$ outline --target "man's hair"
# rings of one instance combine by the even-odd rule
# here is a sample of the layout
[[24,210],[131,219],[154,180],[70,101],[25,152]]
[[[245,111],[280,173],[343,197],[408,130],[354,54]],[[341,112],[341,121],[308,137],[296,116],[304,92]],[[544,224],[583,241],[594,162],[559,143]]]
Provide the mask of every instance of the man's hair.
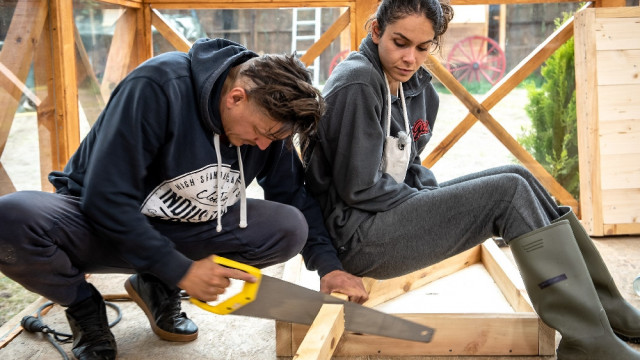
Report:
[[298,135],[298,140],[302,151],[307,146],[311,138],[315,136],[318,124],[324,112],[325,104],[320,91],[313,86],[309,72],[304,65],[295,55],[271,55],[267,54],[250,60],[241,69],[239,75],[251,81],[256,86],[249,86],[245,90],[249,99],[266,111],[269,117],[282,124],[276,133],[270,134],[274,137],[280,137],[284,134],[292,134],[288,138],[288,145],[292,144],[292,136]]

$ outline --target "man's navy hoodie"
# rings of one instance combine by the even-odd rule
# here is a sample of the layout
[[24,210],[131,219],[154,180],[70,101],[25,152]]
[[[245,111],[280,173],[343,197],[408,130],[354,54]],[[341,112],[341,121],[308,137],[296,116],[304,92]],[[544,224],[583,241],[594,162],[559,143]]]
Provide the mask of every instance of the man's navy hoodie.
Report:
[[[214,134],[224,135],[219,112],[220,91],[229,69],[257,55],[238,44],[222,39],[201,39],[195,43],[189,53],[173,52],[162,54],[148,60],[133,71],[115,88],[107,105],[92,128],[62,172],[52,172],[49,177],[59,193],[80,197],[82,210],[100,237],[114,244],[135,270],[149,272],[170,284],[177,284],[193,262],[173,248],[173,243],[153,228],[148,218],[170,221],[196,222],[217,220],[217,198],[222,202],[222,214],[238,200],[239,170],[237,149],[233,146],[220,146],[221,159],[217,158],[213,140]],[[246,185],[256,178],[263,189],[265,199],[293,205],[302,211],[309,226],[309,237],[302,253],[308,268],[322,276],[330,271],[342,268],[323,224],[322,214],[316,202],[305,190],[301,163],[295,151],[288,149],[283,141],[275,141],[263,152],[256,145],[240,147]]]

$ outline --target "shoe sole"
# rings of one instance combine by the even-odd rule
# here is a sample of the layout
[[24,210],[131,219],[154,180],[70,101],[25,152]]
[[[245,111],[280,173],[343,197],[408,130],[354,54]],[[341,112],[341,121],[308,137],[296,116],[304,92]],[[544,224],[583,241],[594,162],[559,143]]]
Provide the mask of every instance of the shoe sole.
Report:
[[149,321],[151,327],[153,331],[156,335],[162,339],[167,341],[182,342],[187,342],[195,340],[198,336],[198,332],[191,334],[178,334],[169,332],[164,330],[160,328],[156,325],[155,320],[150,310],[145,303],[138,294],[133,287],[129,279],[127,279],[125,283],[125,288],[127,292],[135,303],[141,308],[147,317]]

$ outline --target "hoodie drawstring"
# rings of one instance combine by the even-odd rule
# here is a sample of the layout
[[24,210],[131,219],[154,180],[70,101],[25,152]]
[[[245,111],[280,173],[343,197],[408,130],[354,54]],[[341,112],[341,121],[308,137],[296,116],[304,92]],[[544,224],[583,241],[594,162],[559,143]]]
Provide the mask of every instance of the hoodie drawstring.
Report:
[[244,177],[243,164],[242,160],[240,147],[236,147],[239,164],[240,175],[241,185],[240,189],[241,199],[240,215],[240,219],[239,228],[246,228],[247,226],[246,195],[245,181]]
[[[221,203],[222,187],[221,175],[222,165],[222,159],[220,149],[220,135],[214,133],[214,144],[217,160],[217,212],[217,224],[216,231],[221,233],[222,229],[221,219],[222,215],[221,211],[222,207]],[[247,228],[246,193],[244,175],[243,166],[240,148],[236,146],[239,163],[240,177],[241,184],[240,191],[241,196],[240,213],[240,219],[239,228]]]

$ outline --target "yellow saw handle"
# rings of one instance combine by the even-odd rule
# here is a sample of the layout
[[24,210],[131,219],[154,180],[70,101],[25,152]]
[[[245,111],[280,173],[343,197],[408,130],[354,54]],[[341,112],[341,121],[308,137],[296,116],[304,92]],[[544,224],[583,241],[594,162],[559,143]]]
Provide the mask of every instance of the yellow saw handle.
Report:
[[222,315],[229,314],[254,300],[258,291],[262,275],[260,269],[219,256],[214,256],[212,260],[220,265],[241,270],[255,276],[257,282],[253,283],[244,282],[242,291],[226,300],[216,305],[211,305],[203,301],[191,297],[190,301],[194,304],[205,310]]

